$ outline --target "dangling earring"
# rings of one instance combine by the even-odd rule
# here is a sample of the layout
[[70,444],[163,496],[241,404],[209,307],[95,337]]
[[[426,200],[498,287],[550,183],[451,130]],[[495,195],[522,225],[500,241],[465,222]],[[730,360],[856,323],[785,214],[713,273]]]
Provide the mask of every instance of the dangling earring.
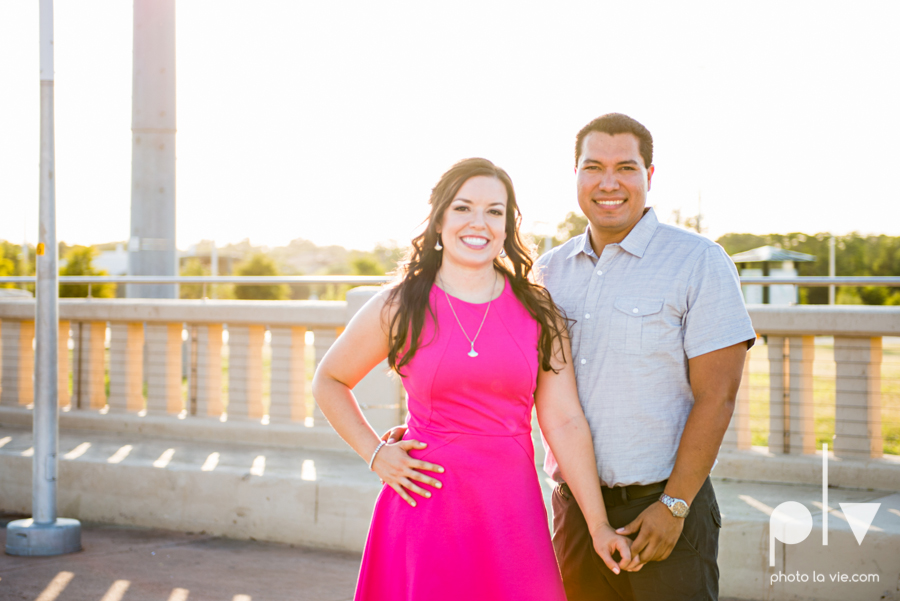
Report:
[[499,255],[500,258],[507,258],[507,254],[505,250],[505,248],[501,248]]
[[434,248],[436,251],[440,251],[443,249],[443,245],[442,247],[440,236],[438,236],[438,238]]

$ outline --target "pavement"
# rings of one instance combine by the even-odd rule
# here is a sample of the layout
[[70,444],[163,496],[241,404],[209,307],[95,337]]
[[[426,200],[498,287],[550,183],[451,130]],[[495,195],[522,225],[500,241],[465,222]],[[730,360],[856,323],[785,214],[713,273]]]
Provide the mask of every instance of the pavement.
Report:
[[[194,601],[331,600],[351,599],[378,480],[353,453],[262,444],[168,438],[145,433],[62,430],[59,437],[60,467],[60,515],[83,520],[83,552],[55,558],[19,558],[0,554],[0,600],[63,601]],[[822,546],[822,486],[727,479],[712,473],[723,519],[719,558],[722,592],[732,598],[813,600],[900,599],[900,494],[888,489],[829,489],[830,544]],[[0,424],[0,510],[24,512],[30,508],[32,435],[29,428]],[[805,542],[777,548],[778,568],[768,568],[769,514],[784,501],[800,502],[813,517],[813,530]],[[771,584],[772,573],[814,572],[821,573],[878,574],[880,581],[868,584]],[[864,542],[854,538],[848,518],[841,510],[846,503],[880,503],[880,507]],[[0,544],[5,544],[5,529],[0,529]],[[542,477],[545,494],[551,489]]]
[[[70,555],[45,558],[26,558],[0,555],[0,599],[7,601],[269,601],[343,601],[352,599],[360,560],[359,554],[320,550],[273,543],[233,540],[196,533],[179,533],[162,530],[88,523],[83,525],[82,536],[83,551]],[[0,513],[0,544],[5,545],[6,523],[21,516]],[[722,597],[721,601],[741,601]]]
[[[155,529],[85,523],[82,530],[83,551],[69,555],[39,558],[14,557],[0,553],[0,599],[7,601],[261,601],[343,601],[352,599],[360,560],[360,554],[313,549],[284,544],[234,540],[197,533],[181,533]],[[21,516],[0,515],[0,545],[5,545],[6,523]]]

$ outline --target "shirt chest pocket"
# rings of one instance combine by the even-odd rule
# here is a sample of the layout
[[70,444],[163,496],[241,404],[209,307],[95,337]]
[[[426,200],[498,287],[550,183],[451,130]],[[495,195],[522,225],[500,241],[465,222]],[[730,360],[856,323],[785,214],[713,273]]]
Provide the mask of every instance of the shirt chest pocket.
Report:
[[609,325],[609,346],[611,350],[628,354],[645,354],[656,350],[661,333],[663,300],[639,297],[621,296],[615,299],[614,308]]

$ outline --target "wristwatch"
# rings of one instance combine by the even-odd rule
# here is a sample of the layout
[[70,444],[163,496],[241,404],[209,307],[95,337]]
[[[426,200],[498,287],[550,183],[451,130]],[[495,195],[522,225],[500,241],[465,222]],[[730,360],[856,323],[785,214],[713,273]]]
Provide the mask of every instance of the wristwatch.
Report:
[[691,508],[684,500],[671,497],[664,492],[659,499],[671,512],[674,517],[679,518],[685,518],[688,514]]

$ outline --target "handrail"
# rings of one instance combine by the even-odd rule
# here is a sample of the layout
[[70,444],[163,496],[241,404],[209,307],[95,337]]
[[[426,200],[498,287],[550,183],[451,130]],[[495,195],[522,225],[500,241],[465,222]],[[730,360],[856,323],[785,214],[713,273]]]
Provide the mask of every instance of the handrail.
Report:
[[[106,283],[127,284],[208,284],[212,285],[225,284],[262,285],[285,284],[380,285],[394,280],[394,276],[369,276],[353,275],[307,276],[289,275],[287,276],[59,276],[59,284],[102,284]],[[745,276],[740,278],[743,285],[797,285],[805,287],[842,286],[877,286],[900,287],[900,276],[797,276],[791,277],[765,276]],[[0,283],[35,284],[35,276],[0,276]]]
[[768,276],[744,276],[740,278],[742,285],[797,285],[805,287],[842,286],[877,286],[900,287],[900,277],[896,276],[796,276],[790,277]]
[[[289,275],[287,276],[59,276],[59,284],[102,284],[106,283],[127,284],[208,284],[212,285],[227,284],[269,285],[276,284],[293,284],[320,285],[324,284],[341,285],[380,285],[394,280],[393,276],[367,276],[357,275],[307,276]],[[0,283],[35,284],[35,276],[1,276]]]

